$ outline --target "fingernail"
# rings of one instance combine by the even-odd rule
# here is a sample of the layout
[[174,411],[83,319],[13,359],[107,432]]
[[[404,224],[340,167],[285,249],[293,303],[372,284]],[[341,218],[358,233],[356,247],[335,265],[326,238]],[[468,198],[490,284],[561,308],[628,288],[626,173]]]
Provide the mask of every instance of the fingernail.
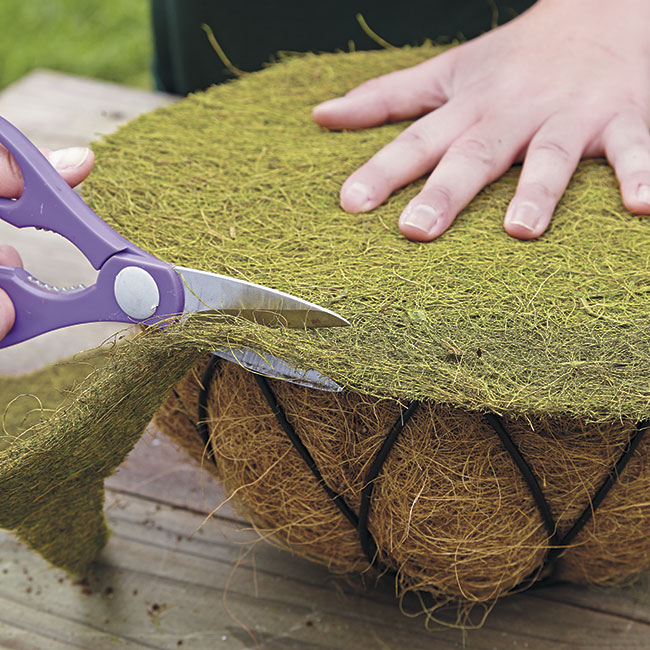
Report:
[[48,157],[49,161],[57,170],[62,171],[79,167],[84,163],[90,154],[90,149],[83,147],[72,147],[51,151]]
[[508,211],[505,220],[506,225],[511,226],[518,226],[530,232],[534,232],[541,216],[537,205],[529,201],[522,201]]
[[646,184],[640,184],[636,192],[637,200],[646,204],[650,205],[650,186]]
[[441,218],[441,215],[439,211],[428,205],[421,204],[412,207],[408,205],[401,220],[401,224],[421,232],[427,236],[432,236],[437,232]]
[[353,182],[350,186],[345,188],[345,203],[349,206],[351,211],[358,212],[365,212],[373,208],[374,204],[371,198],[371,193],[369,187],[359,182]]

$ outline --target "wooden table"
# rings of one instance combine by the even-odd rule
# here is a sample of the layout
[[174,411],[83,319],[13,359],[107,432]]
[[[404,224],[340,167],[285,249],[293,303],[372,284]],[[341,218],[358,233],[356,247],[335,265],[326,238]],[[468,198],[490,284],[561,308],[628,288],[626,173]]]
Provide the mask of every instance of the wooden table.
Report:
[[[79,648],[96,650],[154,648],[304,650],[375,648],[381,650],[467,648],[475,650],[502,649],[650,648],[650,591],[647,575],[634,587],[615,590],[586,589],[569,586],[547,587],[498,602],[482,629],[463,633],[454,629],[425,630],[423,617],[409,618],[400,613],[389,583],[363,590],[358,584],[330,575],[326,570],[258,541],[255,533],[227,505],[209,520],[207,516],[224,498],[217,485],[159,433],[149,431],[113,478],[107,481],[107,518],[115,533],[97,561],[88,583],[81,584],[49,565],[6,532],[0,530],[0,648],[31,650]],[[0,112],[42,146],[52,147],[82,144],[140,113],[173,100],[168,96],[38,70],[0,94]],[[0,242],[12,241],[22,249],[29,269],[57,282],[76,281],[84,272],[92,280],[92,272],[78,255],[55,238],[27,235],[0,229]],[[18,373],[99,342],[111,332],[82,330],[77,327],[0,353],[0,373]]]

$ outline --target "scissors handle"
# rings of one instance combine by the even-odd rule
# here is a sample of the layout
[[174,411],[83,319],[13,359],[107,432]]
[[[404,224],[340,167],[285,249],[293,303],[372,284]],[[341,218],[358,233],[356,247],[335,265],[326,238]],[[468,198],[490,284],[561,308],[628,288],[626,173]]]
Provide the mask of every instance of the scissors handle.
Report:
[[0,265],[0,287],[7,292],[15,307],[16,319],[13,328],[0,343],[3,348],[55,329],[81,323],[105,321],[154,324],[184,312],[184,292],[182,280],[171,265],[142,250],[112,229],[67,184],[36,147],[18,129],[0,117],[0,143],[8,149],[21,169],[25,188],[19,199],[0,198],[0,218],[18,227],[36,227],[56,232],[75,244],[99,272],[96,284],[87,288],[63,291],[48,286],[32,277],[25,270]]
[[[184,295],[182,280],[170,265],[152,256],[148,259],[129,253],[120,253],[110,257],[100,271],[95,284],[89,287],[61,290],[49,286],[35,279],[25,269],[0,266],[0,287],[8,293],[15,307],[15,323],[11,330],[0,342],[0,349],[25,341],[49,331],[82,323],[107,321],[112,322],[158,324],[164,325],[183,313]],[[137,286],[118,289],[116,280],[125,269],[131,271],[146,272],[152,282],[148,291]],[[135,304],[144,308],[144,313],[136,314],[124,302],[124,296],[130,293],[135,296]]]
[[6,120],[0,117],[0,143],[8,149],[20,168],[24,181],[24,190],[19,199],[0,198],[0,218],[19,228],[34,227],[57,232],[73,243],[83,252],[95,269],[99,269],[108,258],[118,252],[128,249],[133,251],[137,248],[105,223],[62,178],[38,149],[19,130]]

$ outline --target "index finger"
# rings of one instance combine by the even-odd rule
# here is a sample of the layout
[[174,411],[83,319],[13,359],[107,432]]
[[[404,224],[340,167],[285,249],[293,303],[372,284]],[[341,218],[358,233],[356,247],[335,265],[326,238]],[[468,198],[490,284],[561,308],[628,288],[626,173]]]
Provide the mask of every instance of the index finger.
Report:
[[[74,187],[86,178],[92,169],[94,162],[94,154],[88,147],[70,147],[52,151],[48,149],[41,149],[42,153],[70,186]],[[4,146],[0,145],[0,197],[17,198],[21,196],[24,185],[23,177],[19,166],[10,153]]]

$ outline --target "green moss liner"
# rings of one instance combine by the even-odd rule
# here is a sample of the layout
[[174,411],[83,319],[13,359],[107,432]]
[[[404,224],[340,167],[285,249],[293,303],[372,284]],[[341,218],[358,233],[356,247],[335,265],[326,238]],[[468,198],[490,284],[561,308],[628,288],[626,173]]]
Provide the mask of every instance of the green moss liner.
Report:
[[422,185],[415,182],[370,214],[350,215],[338,208],[338,190],[345,177],[404,128],[404,123],[356,132],[328,132],[313,124],[310,110],[318,102],[345,92],[366,78],[425,60],[439,50],[429,47],[411,49],[302,57],[190,98],[134,121],[97,147],[98,167],[86,186],[86,196],[99,213],[136,244],[170,261],[243,278],[291,292],[334,309],[352,321],[351,328],[309,333],[270,330],[253,326],[230,328],[206,326],[201,334],[216,347],[234,335],[236,343],[260,348],[327,374],[344,387],[379,396],[431,400],[460,407],[521,415],[573,415],[593,420],[644,419],[650,415],[650,326],[648,322],[650,221],[624,210],[614,174],[604,160],[582,162],[557,210],[549,231],[538,241],[524,242],[509,237],[502,229],[503,216],[515,189],[519,167],[482,192],[440,239],[428,244],[409,242],[398,233],[397,216]]

